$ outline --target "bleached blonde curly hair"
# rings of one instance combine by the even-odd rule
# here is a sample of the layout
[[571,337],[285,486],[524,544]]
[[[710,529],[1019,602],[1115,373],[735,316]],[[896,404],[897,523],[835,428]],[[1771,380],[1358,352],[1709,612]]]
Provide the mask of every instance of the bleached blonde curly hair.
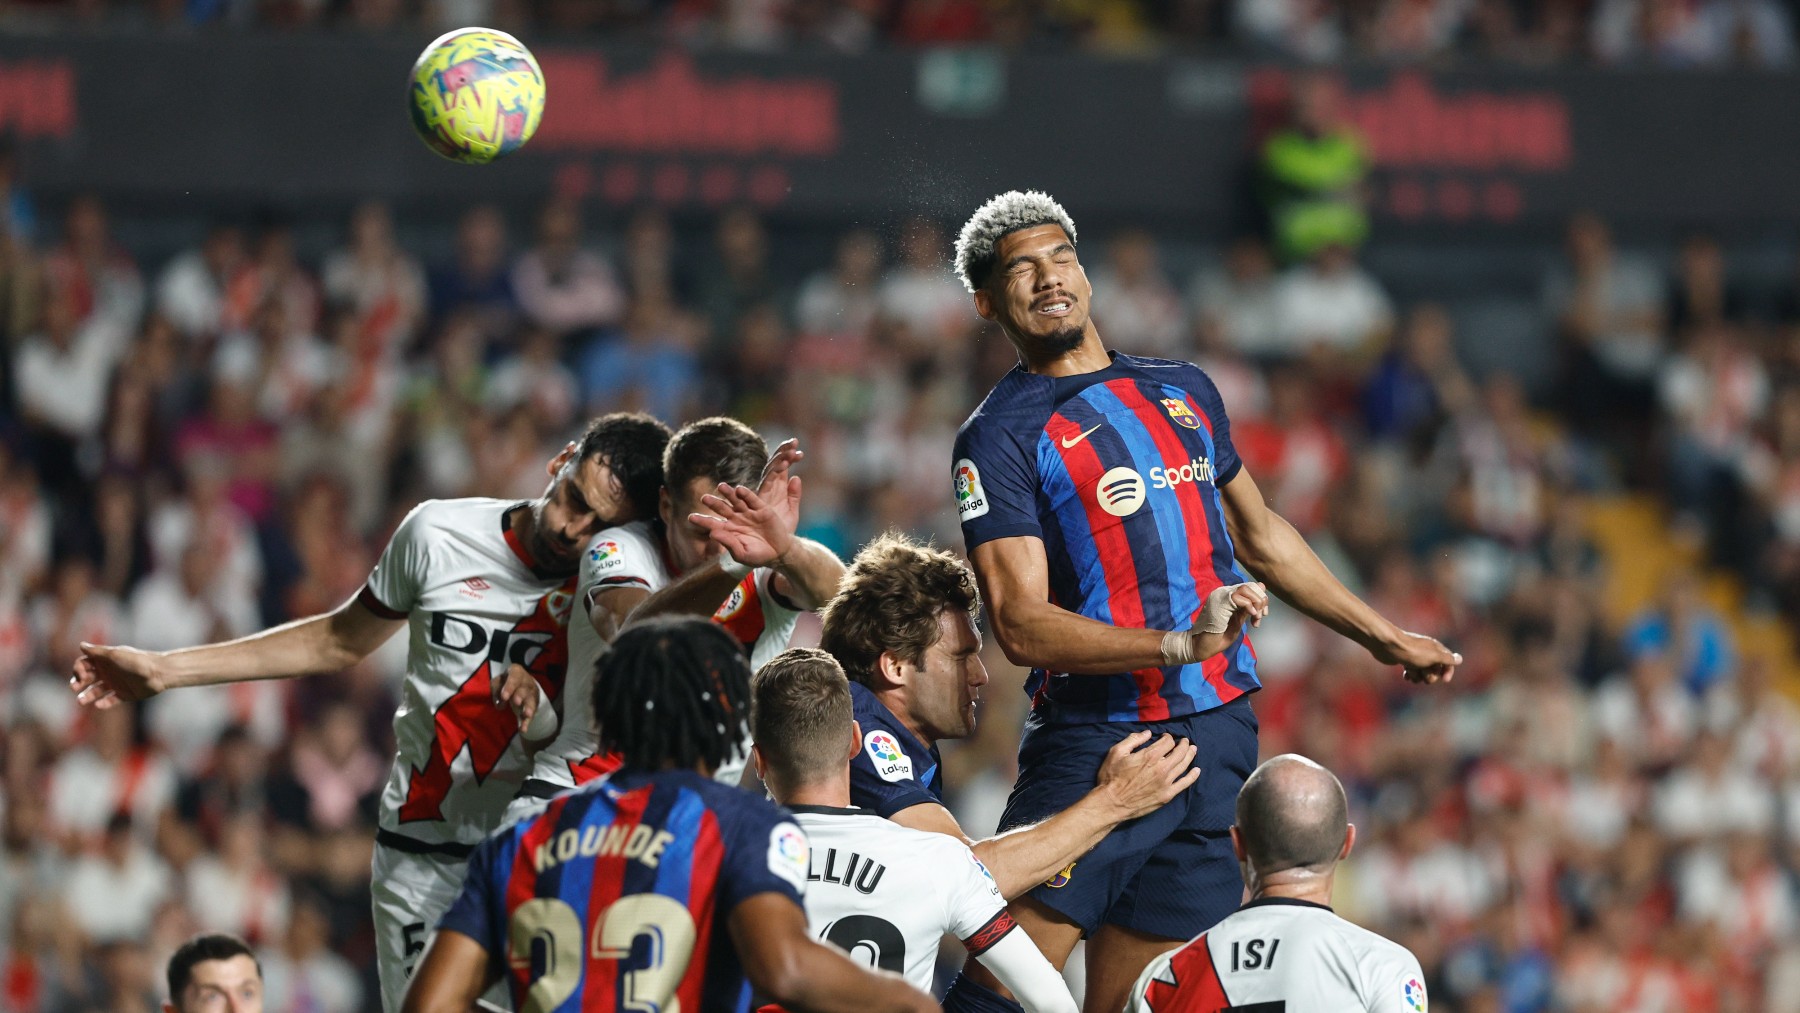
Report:
[[1013,232],[1042,225],[1058,225],[1064,230],[1072,244],[1076,242],[1076,230],[1070,214],[1053,198],[1045,192],[1013,190],[993,197],[976,210],[961,229],[955,244],[955,270],[966,289],[972,293],[986,284],[997,262],[996,247],[1001,238]]

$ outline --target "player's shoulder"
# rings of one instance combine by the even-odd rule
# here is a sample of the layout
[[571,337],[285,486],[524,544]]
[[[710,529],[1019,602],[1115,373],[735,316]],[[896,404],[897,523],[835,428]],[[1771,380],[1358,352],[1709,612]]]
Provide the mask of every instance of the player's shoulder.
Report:
[[785,808],[761,795],[686,771],[658,776],[655,782],[660,790],[689,793],[723,822],[748,822],[763,825],[793,821],[793,815]]
[[417,525],[435,527],[447,527],[466,522],[474,516],[496,515],[511,506],[515,505],[516,501],[482,497],[464,497],[447,499],[429,499],[420,502],[410,511],[402,522],[402,526]]
[[1171,385],[1189,389],[1200,388],[1207,392],[1216,390],[1214,383],[1201,367],[1191,361],[1145,356],[1121,354],[1117,355],[1116,364],[1133,370],[1151,379]]
[[641,520],[603,529],[589,541],[582,569],[582,584],[608,583],[608,576],[627,575],[634,578],[627,583],[649,583],[653,589],[659,582],[667,579],[660,538],[656,529],[650,521]]
[[1006,431],[1031,431],[1040,428],[1053,409],[1053,384],[1046,378],[1032,374],[1015,365],[988,393],[958,429],[959,445],[970,438]]
[[659,547],[659,540],[654,525],[648,520],[636,520],[603,529],[589,541],[590,554],[597,553],[604,557],[615,553],[656,555]]
[[1328,907],[1304,902],[1277,898],[1265,898],[1248,903],[1229,919],[1267,919],[1281,922],[1285,930],[1309,937],[1318,946],[1334,949],[1346,955],[1357,966],[1368,968],[1391,965],[1417,967],[1417,959],[1405,947],[1373,931],[1344,918]]

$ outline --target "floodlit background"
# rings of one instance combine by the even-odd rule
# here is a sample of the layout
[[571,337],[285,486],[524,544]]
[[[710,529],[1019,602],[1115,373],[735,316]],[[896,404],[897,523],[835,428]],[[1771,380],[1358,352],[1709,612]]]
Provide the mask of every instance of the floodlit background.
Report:
[[[161,1000],[161,962],[197,929],[241,932],[261,949],[274,1011],[374,1009],[367,865],[405,639],[338,676],[195,691],[104,713],[78,711],[64,684],[79,640],[177,648],[328,609],[355,592],[400,515],[423,497],[536,495],[546,459],[592,412],[643,407],[672,422],[725,411],[807,449],[805,528],[846,555],[886,526],[959,545],[949,479],[954,429],[1014,358],[948,271],[949,236],[981,199],[1012,186],[1050,189],[1077,218],[1101,333],[1113,348],[1197,360],[1223,388],[1240,452],[1266,493],[1345,580],[1403,625],[1443,638],[1469,659],[1452,687],[1416,689],[1283,607],[1257,632],[1263,753],[1299,750],[1334,768],[1352,792],[1361,845],[1337,883],[1337,910],[1413,948],[1439,1011],[1615,1013],[1800,1010],[1800,716],[1790,632],[1800,611],[1800,149],[1793,7],[1781,0],[17,0],[0,6],[0,886],[0,1010],[142,1012]],[[551,106],[538,139],[504,164],[470,168],[436,161],[409,132],[403,85],[414,55],[438,31],[473,23],[510,29],[538,51]],[[991,649],[981,735],[947,753],[952,806],[974,834],[990,831],[1012,780],[1023,676]]]

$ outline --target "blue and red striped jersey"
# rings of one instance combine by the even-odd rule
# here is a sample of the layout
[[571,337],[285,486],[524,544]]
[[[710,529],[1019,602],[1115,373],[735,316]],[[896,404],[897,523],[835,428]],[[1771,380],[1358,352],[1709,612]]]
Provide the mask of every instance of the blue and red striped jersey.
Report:
[[624,771],[557,797],[542,815],[504,829],[475,849],[462,892],[438,927],[467,935],[484,946],[513,993],[515,1008],[560,1013],[681,1009],[695,1013],[745,1013],[750,1007],[751,989],[729,933],[728,916],[742,900],[773,891],[799,904],[809,870],[808,841],[787,812],[771,802],[688,771]]
[[[1249,579],[1236,562],[1219,491],[1240,469],[1222,399],[1212,381],[1193,364],[1113,353],[1112,363],[1102,370],[1069,377],[1046,377],[1016,368],[1004,377],[961,428],[955,445],[954,484],[966,549],[1013,535],[1038,537],[1045,543],[1052,603],[1115,627],[1190,630],[1210,590]],[[1200,664],[1095,676],[1036,669],[1026,684],[1040,717],[1053,723],[1161,720],[1206,711],[1260,687],[1248,636]]]

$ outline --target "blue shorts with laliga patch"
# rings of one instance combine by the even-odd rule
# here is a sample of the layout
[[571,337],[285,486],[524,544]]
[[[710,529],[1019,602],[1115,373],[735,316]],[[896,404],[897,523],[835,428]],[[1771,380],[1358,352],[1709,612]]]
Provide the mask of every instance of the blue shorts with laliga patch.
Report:
[[1211,710],[1167,721],[1047,725],[1034,711],[1026,720],[1019,756],[1019,776],[1000,823],[1001,831],[1034,824],[1065,810],[1093,788],[1104,755],[1123,737],[1140,730],[1186,738],[1199,747],[1195,762],[1203,773],[1185,792],[1155,812],[1116,827],[1096,847],[1046,883],[1032,889],[1027,895],[1071,919],[1088,935],[1106,923],[1173,940],[1190,940],[1238,908],[1244,888],[1229,837],[1238,791],[1258,761],[1257,721],[1247,695]]

